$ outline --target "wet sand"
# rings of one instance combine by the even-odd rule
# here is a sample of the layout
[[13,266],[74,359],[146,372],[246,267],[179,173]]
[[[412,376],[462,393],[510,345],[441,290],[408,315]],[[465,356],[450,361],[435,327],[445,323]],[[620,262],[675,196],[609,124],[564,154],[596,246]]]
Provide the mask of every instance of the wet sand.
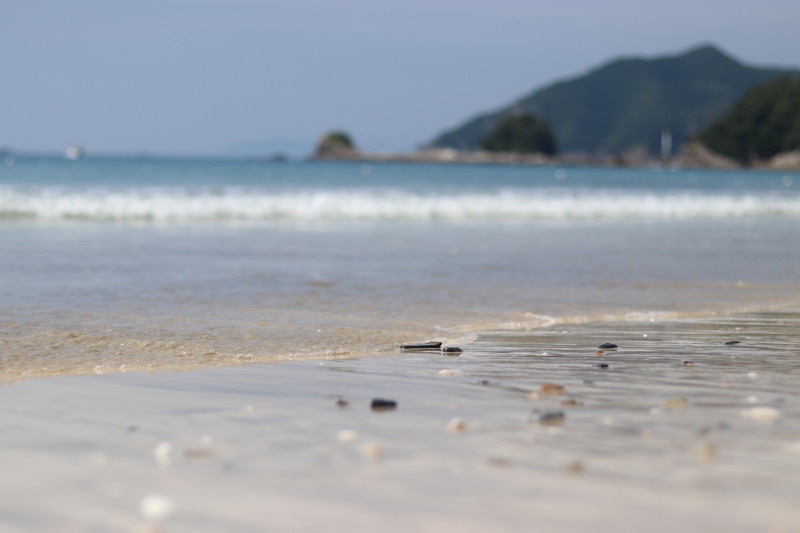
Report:
[[[795,469],[800,460],[800,313],[787,311],[675,321],[649,321],[558,325],[526,331],[486,333],[454,357],[435,352],[394,353],[351,359],[254,364],[184,372],[130,373],[33,379],[0,387],[0,408],[4,422],[0,451],[0,528],[4,531],[379,531],[676,531],[786,532],[800,530],[800,482]],[[398,408],[373,412],[373,398],[395,399]],[[618,343],[618,349],[596,352],[602,342]]]

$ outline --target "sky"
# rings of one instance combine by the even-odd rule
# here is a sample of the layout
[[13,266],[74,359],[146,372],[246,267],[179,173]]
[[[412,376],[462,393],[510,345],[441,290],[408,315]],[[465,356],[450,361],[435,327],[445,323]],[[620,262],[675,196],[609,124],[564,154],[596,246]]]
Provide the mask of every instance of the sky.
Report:
[[800,67],[800,0],[617,0],[613,3],[587,0],[0,0],[0,146],[19,152],[59,152],[78,141],[92,154],[213,155],[266,155],[281,151],[296,157],[310,154],[321,135],[336,128],[350,133],[359,148],[374,152],[411,151],[478,113],[496,109],[555,81],[572,78],[620,57],[674,55],[710,42],[748,65]]

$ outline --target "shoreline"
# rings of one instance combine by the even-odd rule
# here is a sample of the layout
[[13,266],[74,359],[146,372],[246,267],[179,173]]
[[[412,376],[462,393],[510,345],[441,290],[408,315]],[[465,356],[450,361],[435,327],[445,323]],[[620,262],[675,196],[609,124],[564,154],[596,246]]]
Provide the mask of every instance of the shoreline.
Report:
[[795,151],[780,153],[768,160],[758,161],[748,167],[731,159],[712,152],[701,146],[692,145],[666,162],[662,159],[639,153],[598,155],[578,153],[568,153],[555,155],[515,153],[508,152],[464,151],[447,148],[433,148],[407,152],[362,152],[357,150],[321,155],[316,154],[301,156],[198,154],[147,154],[125,153],[94,154],[76,159],[69,159],[58,153],[23,152],[14,154],[7,167],[14,167],[15,161],[38,160],[56,161],[77,166],[86,161],[112,161],[120,159],[140,162],[157,161],[176,161],[195,160],[208,163],[223,162],[267,163],[274,164],[316,162],[385,163],[426,163],[482,165],[560,166],[596,168],[663,168],[669,170],[742,170],[795,172],[800,170],[800,151]]
[[795,171],[800,170],[800,151],[781,153],[766,161],[759,161],[750,166],[745,166],[731,159],[713,152],[701,145],[689,144],[667,161],[637,152],[604,156],[576,153],[569,153],[550,156],[539,153],[528,154],[524,153],[478,151],[463,151],[447,148],[434,148],[405,153],[368,153],[352,150],[312,156],[309,161],[338,161],[372,163],[418,163],[485,164],[548,166],[568,166],[640,168],[660,167],[667,169],[711,169]]
[[[7,367],[0,378],[0,387],[31,380],[70,377],[95,376],[142,373],[147,374],[166,372],[200,372],[216,368],[245,368],[252,365],[300,362],[331,362],[368,357],[390,357],[402,352],[400,346],[407,343],[437,341],[450,345],[468,346],[477,342],[483,337],[491,337],[495,335],[512,335],[533,331],[543,331],[550,328],[569,327],[587,328],[597,324],[616,324],[633,326],[640,324],[680,321],[686,322],[770,312],[793,312],[799,307],[797,302],[762,305],[746,305],[742,302],[733,310],[720,303],[716,309],[699,309],[679,311],[627,311],[616,314],[610,313],[610,308],[592,315],[555,318],[547,315],[534,315],[527,313],[510,321],[496,323],[492,326],[463,325],[428,335],[416,336],[398,335],[395,343],[373,348],[362,347],[360,351],[334,350],[321,353],[285,353],[281,355],[256,355],[249,353],[225,355],[217,353],[212,357],[205,353],[203,361],[195,359],[182,361],[174,356],[165,362],[134,365],[120,362],[119,357],[105,363],[100,359],[93,361],[92,365],[67,368],[60,368],[52,362],[47,366],[40,368],[31,367],[11,371]],[[83,333],[72,328],[67,331],[60,332],[59,339],[52,347],[62,349],[70,340],[78,340],[83,344],[82,336],[93,336],[87,332]],[[13,350],[14,345],[5,340],[4,348]],[[184,347],[183,343],[175,341],[179,347]]]
[[[0,456],[4,469],[1,523],[8,531],[235,531],[347,529],[351,531],[513,531],[536,526],[547,531],[687,530],[790,531],[800,527],[795,496],[800,487],[792,468],[800,452],[800,393],[793,382],[800,312],[787,311],[633,323],[560,324],[531,331],[485,334],[455,358],[422,352],[326,361],[290,361],[180,372],[133,373],[33,379],[0,387],[1,407],[6,425]],[[376,412],[368,407],[375,397],[398,401],[395,410]],[[596,345],[610,340],[620,347],[597,355]]]

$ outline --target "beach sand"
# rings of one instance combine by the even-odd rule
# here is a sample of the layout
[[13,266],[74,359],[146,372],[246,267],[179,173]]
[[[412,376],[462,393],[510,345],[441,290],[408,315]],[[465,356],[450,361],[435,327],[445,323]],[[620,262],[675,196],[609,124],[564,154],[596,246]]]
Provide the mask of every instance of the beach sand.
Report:
[[[0,387],[0,409],[5,424],[0,445],[0,527],[1,531],[125,532],[284,531],[670,531],[787,532],[800,530],[800,391],[797,387],[799,312],[786,311],[685,320],[554,325],[529,331],[486,333],[454,357],[431,352],[384,354],[354,359],[262,363],[183,372],[128,373],[31,379]],[[397,408],[374,412],[369,406],[374,398],[395,400]],[[619,349],[596,353],[602,342],[618,343]]]

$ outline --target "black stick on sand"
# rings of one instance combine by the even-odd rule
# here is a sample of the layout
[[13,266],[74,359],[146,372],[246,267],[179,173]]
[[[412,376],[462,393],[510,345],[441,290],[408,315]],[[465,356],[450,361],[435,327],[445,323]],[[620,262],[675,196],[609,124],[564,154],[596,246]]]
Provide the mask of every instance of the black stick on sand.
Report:
[[408,351],[431,350],[437,350],[441,348],[443,342],[427,342],[423,343],[403,345],[399,348],[403,351]]

